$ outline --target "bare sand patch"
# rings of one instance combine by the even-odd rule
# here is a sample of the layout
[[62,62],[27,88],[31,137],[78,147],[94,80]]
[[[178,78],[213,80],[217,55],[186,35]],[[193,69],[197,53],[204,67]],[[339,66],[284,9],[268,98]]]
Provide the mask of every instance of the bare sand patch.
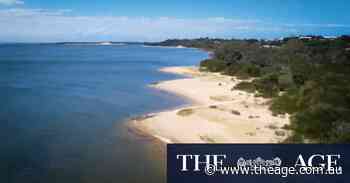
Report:
[[161,69],[162,72],[168,72],[176,74],[184,74],[192,78],[187,78],[161,82],[151,86],[152,87],[179,95],[187,98],[193,102],[193,106],[158,113],[142,118],[132,120],[133,126],[161,140],[166,143],[276,143],[285,139],[290,132],[283,127],[289,124],[289,120],[288,116],[273,116],[267,105],[268,100],[243,91],[232,89],[237,83],[243,82],[236,78],[215,73],[200,72],[196,67],[171,67]]

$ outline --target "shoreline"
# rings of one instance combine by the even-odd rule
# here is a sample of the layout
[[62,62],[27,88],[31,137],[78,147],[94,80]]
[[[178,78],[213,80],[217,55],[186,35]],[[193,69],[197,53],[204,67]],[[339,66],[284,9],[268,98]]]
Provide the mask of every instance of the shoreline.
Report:
[[150,87],[175,94],[182,97],[189,101],[189,105],[183,106],[173,109],[160,112],[147,114],[143,116],[134,118],[129,120],[128,126],[136,130],[143,135],[152,137],[166,144],[169,143],[277,143],[282,141],[287,138],[290,132],[282,128],[284,125],[289,124],[289,120],[288,116],[273,116],[267,105],[268,100],[240,90],[232,89],[236,84],[242,81],[234,77],[222,75],[217,73],[200,72],[197,67],[192,66],[190,67],[165,67],[158,71],[187,76],[188,78],[179,79],[164,81],[150,85]]

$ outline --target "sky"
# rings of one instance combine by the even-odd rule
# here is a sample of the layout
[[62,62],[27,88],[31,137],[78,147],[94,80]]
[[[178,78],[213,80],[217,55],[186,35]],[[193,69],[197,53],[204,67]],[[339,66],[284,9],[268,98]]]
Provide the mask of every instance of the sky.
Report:
[[223,38],[256,38],[273,39],[288,36],[313,34],[331,36],[350,34],[350,1],[344,0],[321,1],[317,0],[146,0],[87,0],[0,0],[0,42],[50,42],[73,41],[159,41],[174,38],[196,38],[200,37]]

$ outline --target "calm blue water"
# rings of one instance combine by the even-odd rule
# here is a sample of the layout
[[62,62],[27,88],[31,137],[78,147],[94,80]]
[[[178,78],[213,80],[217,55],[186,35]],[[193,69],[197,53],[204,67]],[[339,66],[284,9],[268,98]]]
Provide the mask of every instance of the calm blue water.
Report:
[[125,119],[133,116],[177,106],[185,103],[181,98],[149,88],[147,85],[156,81],[173,79],[179,76],[157,72],[158,68],[166,66],[185,65],[193,65],[208,56],[204,52],[194,49],[183,49],[134,46],[96,46],[20,44],[0,45],[0,183],[19,183],[88,182],[98,183],[109,182],[164,182],[164,163],[160,163],[161,155],[153,152],[151,145],[138,137],[132,137],[125,126]]

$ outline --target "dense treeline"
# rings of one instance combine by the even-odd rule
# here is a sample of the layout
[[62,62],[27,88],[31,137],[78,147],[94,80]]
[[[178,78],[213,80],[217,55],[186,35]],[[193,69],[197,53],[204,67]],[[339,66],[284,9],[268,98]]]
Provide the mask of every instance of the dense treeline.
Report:
[[328,39],[318,36],[307,36],[305,37],[291,37],[280,40],[268,41],[251,39],[249,40],[234,40],[212,39],[204,38],[192,40],[168,40],[164,42],[154,44],[164,46],[183,46],[200,48],[214,51],[213,57],[201,62],[201,69],[213,72],[220,72],[229,75],[236,76],[243,79],[254,77],[253,81],[240,83],[236,88],[252,92],[259,96],[272,98],[270,109],[276,114],[280,114],[287,113],[291,114],[291,124],[288,128],[293,129],[293,136],[288,139],[289,142],[310,142],[333,143],[350,142],[350,36],[343,36],[333,39]]
[[234,40],[219,39],[199,38],[197,39],[171,39],[161,42],[149,43],[145,43],[145,45],[154,46],[170,46],[174,47],[179,46],[189,47],[198,48],[210,51],[213,51],[217,49],[221,44],[231,42]]
[[308,39],[290,38],[275,42],[238,40],[226,42],[216,48],[214,57],[210,59],[202,61],[200,65],[201,69],[214,72],[218,72],[242,78],[255,77],[253,81],[240,83],[236,88],[252,92],[260,96],[272,98],[271,110],[276,114],[280,114],[287,113],[291,114],[291,125],[288,127],[293,130],[293,136],[287,140],[291,142],[310,142],[333,143],[350,142],[350,40],[348,36],[343,36],[335,39],[309,38]]

